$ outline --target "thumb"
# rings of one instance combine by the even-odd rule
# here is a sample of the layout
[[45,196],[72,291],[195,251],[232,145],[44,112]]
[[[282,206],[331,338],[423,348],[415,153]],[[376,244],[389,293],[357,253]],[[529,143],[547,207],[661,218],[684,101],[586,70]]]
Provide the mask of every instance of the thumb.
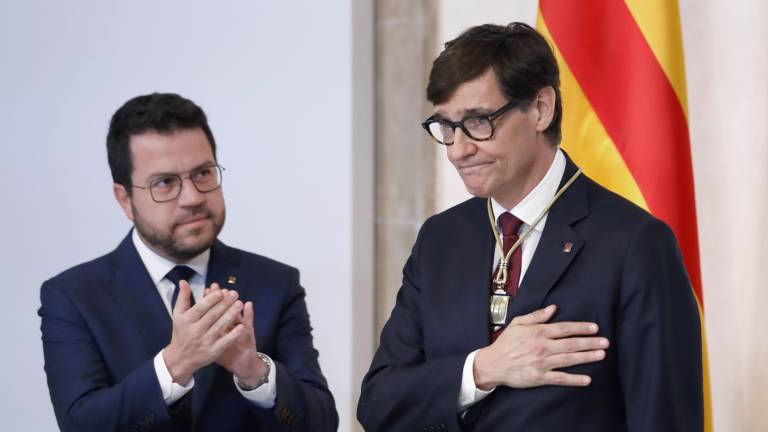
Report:
[[179,294],[173,310],[173,316],[183,313],[188,310],[191,306],[191,288],[189,284],[186,280],[181,280],[179,283]]
[[247,335],[253,337],[253,343],[254,347],[258,352],[258,344],[255,337],[254,322],[254,306],[251,301],[247,301],[244,306],[243,315],[243,323],[245,327],[245,331]]
[[516,317],[512,320],[511,324],[516,325],[533,325],[545,323],[549,321],[552,317],[557,309],[556,305],[550,305],[542,309],[537,310],[528,314]]
[[243,313],[243,323],[248,331],[253,332],[253,328],[254,310],[252,301],[247,301],[244,306]]

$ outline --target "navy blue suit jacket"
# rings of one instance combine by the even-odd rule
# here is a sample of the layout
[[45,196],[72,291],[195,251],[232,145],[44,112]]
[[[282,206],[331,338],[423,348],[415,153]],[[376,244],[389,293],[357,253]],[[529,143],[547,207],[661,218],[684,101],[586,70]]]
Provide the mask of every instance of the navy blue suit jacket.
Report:
[[[603,361],[562,369],[566,372],[588,374],[593,383],[585,388],[550,386],[526,389],[500,387],[459,418],[457,408],[463,366],[468,353],[490,344],[489,307],[494,240],[483,199],[473,198],[424,222],[405,268],[395,307],[382,332],[379,347],[364,381],[357,416],[368,431],[474,430],[481,431],[700,431],[703,427],[702,373],[699,313],[675,238],[666,224],[582,175],[550,210],[542,236],[506,320],[554,303],[559,307],[552,321],[589,321],[599,323],[600,333],[612,342]],[[567,180],[577,169],[569,159],[563,180]],[[565,243],[572,243],[571,252],[564,252]]]
[[[335,430],[339,422],[334,403],[318,364],[318,352],[313,348],[311,330],[298,270],[267,258],[229,247],[218,241],[212,246],[206,286],[216,281],[224,288],[238,290],[241,300],[254,303],[254,324],[258,348],[275,361],[277,393],[276,406],[271,409],[258,408],[239,394],[228,371],[214,362],[195,373],[195,386],[191,392],[171,407],[166,407],[153,365],[153,357],[171,342],[172,321],[129,236],[112,253],[70,269],[44,283],[41,290],[41,327],[48,386],[59,426],[64,431],[186,431]],[[229,283],[229,275],[236,278],[235,284]]]

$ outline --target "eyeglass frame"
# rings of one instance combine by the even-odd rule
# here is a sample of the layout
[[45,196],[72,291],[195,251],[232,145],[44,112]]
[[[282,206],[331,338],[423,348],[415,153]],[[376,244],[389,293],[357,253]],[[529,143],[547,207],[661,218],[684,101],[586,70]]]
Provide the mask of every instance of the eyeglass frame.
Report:
[[[448,146],[455,142],[455,129],[458,127],[470,138],[476,141],[486,141],[492,139],[495,133],[496,126],[494,121],[503,114],[520,105],[521,101],[513,99],[495,111],[487,115],[479,114],[472,114],[456,122],[451,121],[443,118],[438,118],[434,114],[421,123],[422,126],[427,132],[430,137],[440,144]],[[464,124],[465,120],[481,118],[487,119],[491,127],[491,132],[489,136],[485,138],[476,138],[470,133]],[[442,123],[450,126],[454,134],[454,141],[447,143],[441,141],[432,134],[429,126],[433,123]]]
[[[179,173],[165,174],[154,180],[150,181],[147,186],[141,186],[131,183],[129,185],[136,188],[144,190],[149,190],[151,199],[157,203],[163,203],[172,201],[178,198],[181,194],[183,187],[184,180],[189,179],[195,188],[200,193],[208,193],[221,188],[223,183],[223,172],[227,169],[219,164],[211,164],[198,167],[191,170]],[[152,191],[152,185],[163,177],[175,177],[179,179],[179,186],[177,194],[173,197],[165,200],[160,200],[156,199]],[[208,168],[216,168],[218,171],[219,181],[217,186],[211,189],[205,190],[201,190],[199,186],[192,178],[192,174],[199,171]],[[186,176],[182,176],[182,174],[187,174]]]

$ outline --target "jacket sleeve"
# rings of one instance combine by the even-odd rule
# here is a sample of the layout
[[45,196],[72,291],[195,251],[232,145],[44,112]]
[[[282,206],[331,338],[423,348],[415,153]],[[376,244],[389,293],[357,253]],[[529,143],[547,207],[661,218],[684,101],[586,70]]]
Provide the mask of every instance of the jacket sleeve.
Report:
[[656,219],[639,226],[632,238],[625,261],[622,280],[619,320],[617,324],[617,336],[620,378],[625,401],[628,431],[703,431],[703,388],[701,330],[699,311],[674,235],[669,227]]
[[151,357],[118,383],[112,383],[111,376],[97,344],[82,317],[64,289],[51,281],[46,281],[41,288],[41,307],[39,311],[46,373],[50,393],[58,424],[62,431],[98,431],[145,430],[155,423],[169,419],[170,415],[163,399]]
[[272,409],[263,409],[251,404],[250,408],[257,416],[262,429],[266,430],[327,431],[337,431],[339,421],[334,401],[318,364],[318,352],[314,349],[309,318],[305,300],[305,291],[299,283],[299,271],[291,268],[289,278],[290,294],[287,298],[280,315],[275,353],[267,353],[272,357],[276,371],[276,383],[277,389],[275,405]]
[[459,429],[457,407],[463,365],[468,353],[434,358],[425,357],[422,320],[423,307],[420,293],[423,287],[421,277],[422,266],[420,254],[429,224],[428,220],[422,228],[403,271],[403,281],[392,313],[381,334],[380,343],[369,370],[364,378],[357,413],[359,421],[367,431],[438,431]]

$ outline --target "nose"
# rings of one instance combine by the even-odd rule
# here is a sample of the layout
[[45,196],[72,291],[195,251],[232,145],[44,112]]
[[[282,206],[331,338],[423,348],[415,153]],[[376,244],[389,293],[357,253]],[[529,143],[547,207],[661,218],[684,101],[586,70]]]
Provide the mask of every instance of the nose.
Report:
[[465,134],[461,128],[456,128],[454,135],[454,141],[452,145],[447,146],[447,154],[450,161],[454,163],[462,160],[476,153],[477,151],[477,146],[474,141]]
[[178,198],[179,205],[186,207],[193,207],[198,206],[204,202],[205,198],[204,193],[199,192],[197,188],[190,178],[186,178],[182,180],[180,196]]

